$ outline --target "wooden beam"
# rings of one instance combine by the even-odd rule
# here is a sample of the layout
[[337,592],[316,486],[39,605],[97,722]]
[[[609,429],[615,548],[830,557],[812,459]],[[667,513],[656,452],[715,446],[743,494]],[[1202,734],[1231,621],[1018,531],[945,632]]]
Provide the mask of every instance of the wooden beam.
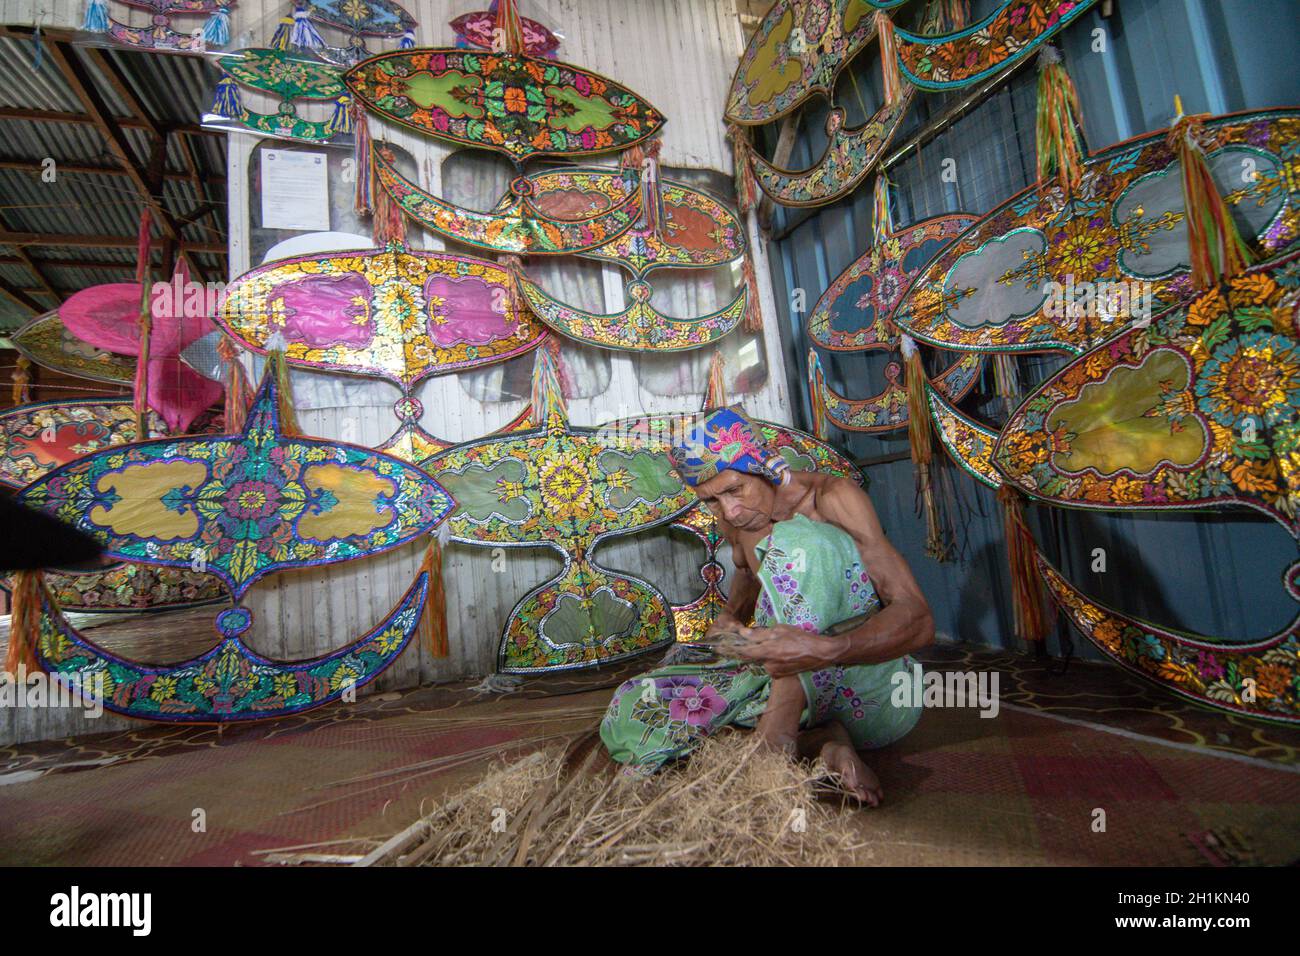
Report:
[[0,294],[35,314],[39,314],[49,310],[45,307],[39,304],[25,292],[0,278]]
[[[98,269],[133,272],[135,266],[128,262],[110,262],[80,259],[50,257],[36,260],[40,266],[57,268],[61,267],[91,269]],[[0,255],[0,264],[23,264],[23,259],[17,255]]]
[[108,147],[137,189],[143,202],[152,212],[153,218],[165,236],[176,241],[180,240],[180,230],[159,196],[153,192],[147,174],[141,167],[131,147],[85,67],[77,57],[71,46],[64,42],[48,43],[48,54],[59,69]]
[[[0,120],[25,121],[79,125],[95,125],[94,119],[88,114],[12,107],[0,107]],[[223,138],[228,134],[221,130],[209,129],[196,124],[178,124],[168,128],[173,132],[189,136],[210,136]],[[140,129],[147,128],[147,124],[137,119],[126,117],[114,117],[113,122],[122,127]]]
[[[63,246],[80,248],[97,247],[135,249],[137,244],[136,236],[116,236],[0,231],[0,245],[31,246]],[[187,252],[220,255],[225,256],[229,252],[225,243],[186,242],[181,243],[180,248]],[[161,245],[155,241],[152,246]]]
[[[103,166],[84,162],[58,162],[56,168],[57,174],[86,175],[102,175],[123,177],[129,175],[119,167]],[[28,172],[39,176],[42,172],[42,159],[14,159],[0,159],[0,169],[4,169]],[[189,172],[175,171],[166,171],[164,175],[166,180],[193,182],[193,177]],[[204,175],[202,180],[214,186],[225,186],[226,177]]]

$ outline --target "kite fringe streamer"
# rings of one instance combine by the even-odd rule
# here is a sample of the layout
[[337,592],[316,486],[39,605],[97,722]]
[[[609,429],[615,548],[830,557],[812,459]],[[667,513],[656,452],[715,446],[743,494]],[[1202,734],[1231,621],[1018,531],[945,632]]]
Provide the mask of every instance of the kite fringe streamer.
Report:
[[277,331],[267,341],[267,362],[271,365],[270,372],[274,377],[276,384],[280,433],[289,436],[297,436],[302,434],[298,421],[289,373],[289,369],[285,354],[286,342],[282,333]]
[[217,84],[211,109],[211,113],[228,118],[237,118],[244,113],[238,85],[231,76],[223,71],[222,75]]
[[756,207],[758,200],[758,185],[754,175],[751,163],[752,146],[745,130],[735,123],[727,123],[727,137],[732,143],[735,185],[739,210],[743,215]]
[[241,432],[246,421],[247,411],[253,399],[253,391],[242,364],[239,360],[239,349],[228,337],[222,336],[217,345],[218,355],[226,365],[226,389],[224,410],[225,428],[228,433]]
[[819,355],[814,348],[810,348],[808,354],[808,378],[812,419],[813,436],[820,440],[825,440],[828,432],[827,410],[823,390],[823,378],[824,374]]
[[1180,115],[1168,134],[1167,143],[1174,149],[1182,168],[1182,184],[1193,284],[1199,290],[1207,290],[1244,272],[1253,263],[1253,256],[1240,234],[1209,170],[1204,150],[1197,141],[1205,115],[1182,116],[1180,103],[1177,108]]
[[763,328],[763,319],[761,303],[757,281],[752,259],[747,254],[743,260],[742,275],[746,291],[746,304],[744,316],[742,322],[742,331],[749,333],[760,333]]
[[500,0],[498,5],[496,25],[494,31],[494,40],[499,37],[503,42],[503,52],[514,54],[523,54],[525,50],[525,42],[522,24],[515,0]]
[[1037,643],[1044,641],[1051,624],[1045,605],[1041,579],[1036,562],[1036,544],[1025,517],[1023,495],[1007,481],[998,489],[998,497],[1003,509],[1004,529],[1007,545],[1015,634],[1023,641]]
[[531,396],[532,417],[536,425],[549,427],[567,418],[567,408],[556,365],[556,361],[551,346],[554,337],[536,350]]
[[372,233],[377,247],[387,248],[393,243],[405,245],[407,236],[406,229],[406,220],[403,210],[385,189],[373,190]]
[[993,366],[996,393],[1001,399],[1008,418],[1014,412],[1020,393],[1019,372],[1014,355],[999,353],[994,355]]
[[416,45],[416,39],[414,31],[408,30],[403,32],[399,41],[399,49],[413,49]]
[[21,671],[31,674],[41,670],[35,651],[39,630],[43,584],[41,571],[37,570],[24,570],[14,573],[12,589],[12,609],[9,634],[9,641],[4,670],[16,680]]
[[368,120],[363,108],[355,98],[351,104],[354,139],[354,163],[356,175],[356,185],[354,195],[354,211],[359,215],[366,215],[371,212],[373,200],[374,163],[373,149],[369,131]]
[[28,403],[30,399],[30,392],[29,385],[32,379],[31,372],[31,361],[24,356],[18,355],[12,376],[12,405],[17,406]]
[[1056,48],[1049,44],[1043,47],[1038,59],[1038,69],[1036,135],[1037,172],[1040,183],[1053,176],[1067,195],[1074,194],[1081,180],[1084,148],[1081,132],[1080,111],[1077,90]]
[[326,132],[331,135],[348,134],[353,133],[355,128],[355,114],[351,108],[352,98],[346,94],[339,97],[335,102],[332,114],[325,128]]
[[727,406],[727,393],[725,377],[725,360],[720,349],[715,349],[710,360],[704,404],[705,409],[721,408]]
[[928,29],[923,31],[929,35],[944,35],[963,30],[969,21],[969,0],[938,0],[933,23],[933,34]]
[[314,50],[321,49],[326,46],[325,41],[310,19],[308,11],[304,8],[296,6],[292,14],[292,22],[288,41],[289,45],[301,50]]
[[430,542],[426,550],[421,571],[428,573],[425,613],[428,624],[431,655],[436,658],[445,658],[449,656],[449,642],[447,612],[447,604],[443,571],[443,546],[439,536],[436,532],[430,536]]
[[873,233],[876,244],[883,243],[893,231],[893,224],[889,190],[890,184],[886,176],[882,173],[877,175],[873,191]]
[[945,520],[934,487],[932,474],[933,454],[930,418],[926,396],[926,376],[919,348],[911,336],[904,334],[900,338],[906,373],[906,388],[909,417],[908,433],[911,456],[917,472],[917,489],[926,523],[926,554],[939,562],[947,561],[951,555],[952,547]]
[[109,21],[107,9],[107,0],[89,0],[86,9],[81,29],[88,32],[107,33],[109,26]]
[[268,44],[269,48],[284,52],[288,50],[292,28],[294,21],[292,15],[286,15],[280,19],[276,28]]
[[228,7],[222,6],[213,12],[204,24],[202,35],[205,44],[217,47],[224,47],[230,41],[230,15]]
[[902,81],[899,67],[894,30],[892,21],[883,10],[877,10],[875,14],[877,34],[879,39],[884,97],[885,104],[891,106],[897,103],[902,91]]

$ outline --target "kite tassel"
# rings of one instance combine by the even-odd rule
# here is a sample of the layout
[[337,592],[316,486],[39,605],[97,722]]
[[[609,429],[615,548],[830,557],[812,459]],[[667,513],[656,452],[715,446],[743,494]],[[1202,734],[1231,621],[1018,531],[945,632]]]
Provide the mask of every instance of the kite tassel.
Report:
[[552,334],[536,351],[531,394],[531,415],[534,425],[550,428],[562,426],[567,417],[566,401],[557,365],[559,345]]
[[1036,136],[1037,170],[1039,181],[1043,182],[1053,175],[1067,195],[1073,194],[1081,182],[1084,147],[1079,119],[1080,109],[1077,91],[1056,48],[1049,44],[1044,46],[1038,60]]
[[224,73],[217,84],[211,110],[214,114],[228,118],[237,118],[242,115],[243,109],[238,85],[229,74]]
[[814,436],[820,440],[825,440],[828,432],[827,410],[824,392],[824,374],[819,355],[814,349],[810,348],[808,357],[809,369],[809,382],[810,402],[812,414],[812,427]]
[[739,210],[743,215],[756,207],[758,200],[758,187],[751,164],[752,147],[745,131],[738,124],[728,123],[727,138],[732,142],[735,183]]
[[[497,11],[497,18],[493,35],[494,39],[494,52],[501,52],[513,54],[523,54],[526,50],[522,24],[515,0],[499,0]],[[495,49],[497,45],[502,46],[500,50]]]
[[302,8],[295,8],[292,14],[292,24],[290,28],[289,45],[300,50],[316,50],[326,47],[324,40],[312,22],[307,11]]
[[940,562],[947,560],[951,553],[947,526],[934,487],[932,471],[933,449],[926,389],[926,376],[919,348],[910,335],[902,334],[901,345],[906,373],[906,386],[908,410],[908,433],[911,456],[917,471],[917,489],[926,523],[926,554]]
[[29,385],[32,379],[31,372],[31,361],[24,356],[19,355],[16,360],[15,368],[12,374],[12,405],[17,406],[25,404],[30,401],[30,392]]
[[217,347],[218,355],[226,365],[226,385],[224,410],[225,428],[228,434],[242,431],[246,420],[247,410],[252,401],[252,389],[242,364],[239,360],[239,349],[224,335],[219,341]]
[[205,44],[214,47],[223,47],[229,43],[230,37],[230,15],[228,7],[220,6],[212,13],[204,24],[202,35]]
[[407,236],[405,216],[401,207],[386,190],[382,188],[374,191],[372,230],[377,247],[387,248],[394,244],[405,246]]
[[704,404],[704,409],[727,407],[727,392],[725,378],[725,360],[719,348],[715,349],[710,360]]
[[292,15],[281,18],[268,44],[269,48],[284,52],[288,50],[294,21]]
[[351,108],[351,97],[347,95],[342,95],[335,101],[333,111],[325,129],[330,136],[350,134],[354,132],[355,115]]
[[889,189],[890,183],[882,172],[876,178],[873,193],[873,227],[874,237],[877,244],[884,242],[893,231],[893,225]]
[[368,122],[362,106],[354,99],[350,105],[354,138],[354,164],[356,175],[356,184],[354,196],[354,211],[359,215],[366,215],[371,212],[373,203],[374,160]]
[[938,12],[939,19],[936,29],[922,31],[928,34],[948,34],[963,30],[969,21],[969,0],[941,0]]
[[12,606],[8,648],[5,663],[5,672],[17,680],[21,675],[35,673],[41,669],[35,651],[38,639],[43,585],[41,572],[37,570],[23,570],[15,573],[13,581]]
[[109,26],[109,21],[107,9],[107,0],[88,0],[86,9],[81,29],[88,32],[107,33]]
[[280,433],[292,436],[302,435],[296,411],[288,365],[285,354],[286,344],[283,334],[277,330],[267,341],[267,360],[270,364],[270,371],[276,383],[277,405]]
[[742,267],[742,273],[746,294],[746,302],[744,316],[742,322],[742,331],[749,333],[760,333],[763,328],[763,319],[758,286],[755,272],[751,258],[747,254]]
[[1192,282],[1197,289],[1208,290],[1242,273],[1252,264],[1253,256],[1237,229],[1229,209],[1221,195],[1206,162],[1205,152],[1196,140],[1202,121],[1202,116],[1181,116],[1173,125],[1168,138],[1182,166],[1182,186],[1192,272]]
[[413,30],[407,30],[403,32],[399,41],[399,49],[413,49],[416,45],[416,38]]
[[434,533],[426,550],[421,570],[428,575],[425,611],[428,627],[431,655],[436,658],[447,658],[449,654],[449,641],[445,584],[443,572],[443,535],[448,527],[445,520]]
[[885,104],[892,106],[898,102],[902,89],[902,82],[898,61],[893,23],[886,12],[878,9],[875,14],[882,68],[883,91]]
[[1046,610],[1040,577],[1035,559],[1036,545],[1025,518],[1023,498],[1019,491],[1006,482],[999,488],[998,497],[1003,509],[1004,531],[1007,543],[1015,633],[1021,641],[1039,643],[1045,640],[1049,627],[1049,618]]

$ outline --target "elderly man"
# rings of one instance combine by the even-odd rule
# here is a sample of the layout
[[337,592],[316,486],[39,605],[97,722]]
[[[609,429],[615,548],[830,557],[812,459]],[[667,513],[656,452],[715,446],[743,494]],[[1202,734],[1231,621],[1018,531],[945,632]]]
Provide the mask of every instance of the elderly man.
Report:
[[[755,728],[771,746],[822,760],[851,792],[874,807],[883,798],[880,782],[858,753],[892,743],[913,729],[920,716],[919,707],[893,705],[894,674],[914,671],[908,654],[933,642],[934,628],[930,610],[906,562],[886,539],[869,497],[852,480],[811,472],[792,472],[785,460],[762,445],[744,412],[735,406],[703,412],[669,453],[675,470],[712,512],[732,550],[736,572],[727,605],[708,635],[737,634],[733,658],[713,663],[667,665],[621,685],[601,725],[601,737],[615,760],[648,769],[688,754],[703,737],[728,724]],[[849,629],[835,627],[857,619]]]

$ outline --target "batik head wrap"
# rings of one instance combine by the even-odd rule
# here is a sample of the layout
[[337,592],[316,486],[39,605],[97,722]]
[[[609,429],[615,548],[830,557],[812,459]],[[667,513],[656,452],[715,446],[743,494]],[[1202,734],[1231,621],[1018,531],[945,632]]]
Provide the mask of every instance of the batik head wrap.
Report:
[[739,406],[707,410],[688,423],[681,438],[673,442],[668,454],[674,467],[686,484],[693,487],[727,470],[756,475],[778,485],[787,483],[790,476],[789,464],[782,456],[773,452],[762,443],[753,425]]

